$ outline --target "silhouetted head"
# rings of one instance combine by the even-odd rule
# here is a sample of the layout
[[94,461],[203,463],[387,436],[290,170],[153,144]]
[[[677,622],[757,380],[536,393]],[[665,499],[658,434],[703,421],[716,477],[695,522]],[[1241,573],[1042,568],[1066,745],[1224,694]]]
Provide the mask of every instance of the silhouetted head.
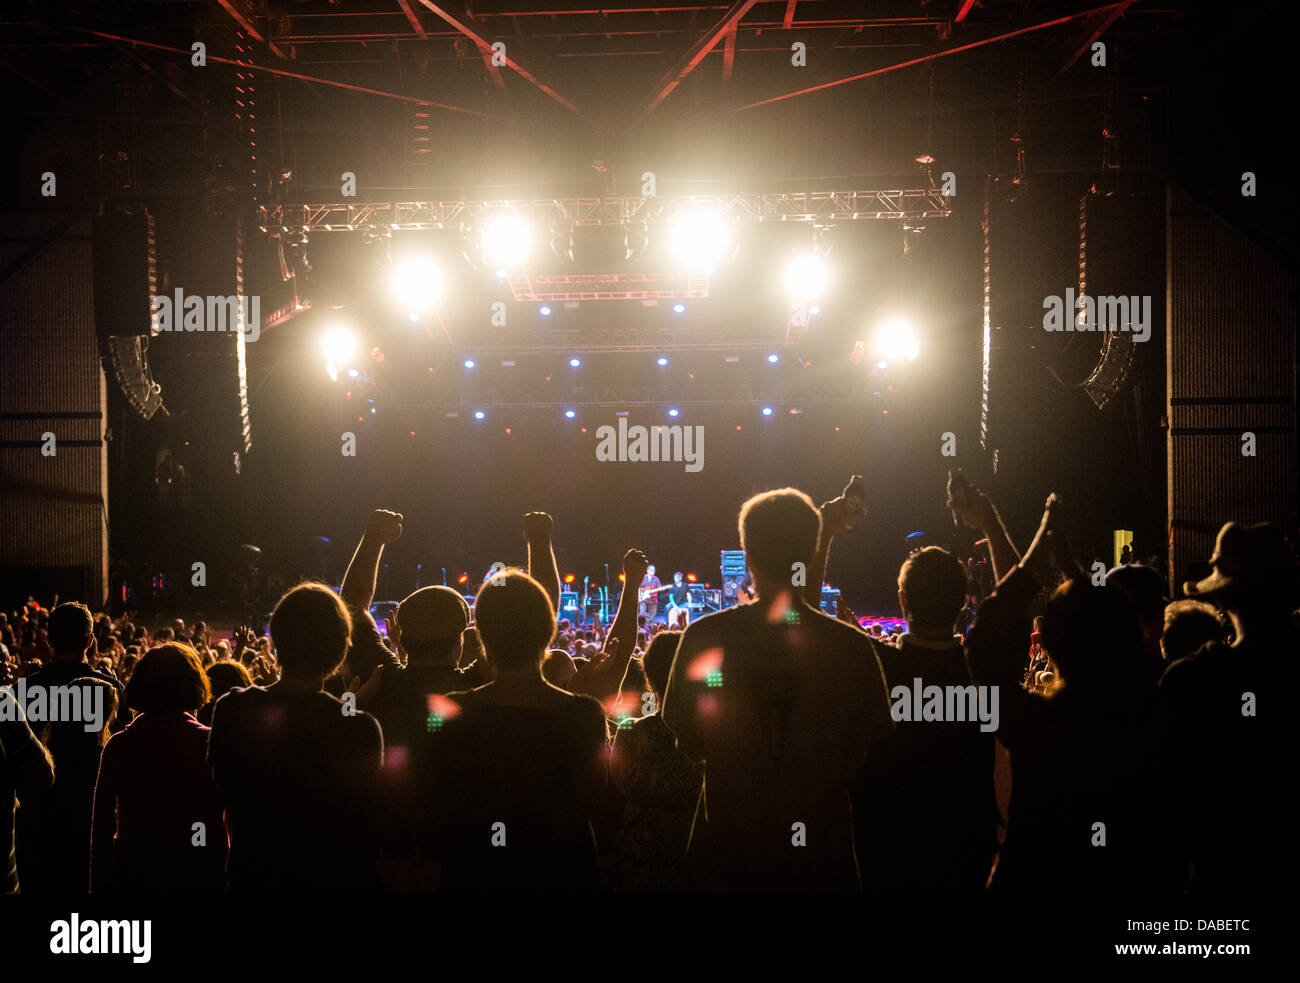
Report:
[[1226,636],[1228,627],[1227,620],[1211,605],[1201,601],[1191,600],[1179,600],[1170,604],[1164,609],[1163,630],[1160,643],[1163,657],[1171,662],[1194,653],[1206,643],[1223,641]]
[[665,630],[656,635],[643,657],[642,662],[649,686],[658,695],[662,696],[667,686],[674,658],[681,636],[680,632]]
[[240,663],[227,659],[222,661],[218,661],[207,667],[206,672],[211,690],[211,699],[216,699],[235,688],[253,686],[253,679],[247,668]]
[[550,598],[538,582],[522,571],[511,569],[483,585],[477,596],[475,607],[475,619],[489,662],[495,667],[508,671],[538,666],[554,631],[556,616]]
[[763,493],[752,497],[743,504],[739,516],[739,528],[741,543],[749,567],[756,579],[775,585],[788,585],[792,583],[796,563],[802,564],[805,570],[811,563],[816,550],[821,530],[821,515],[806,494],[794,488],[784,488]]
[[952,632],[965,601],[967,585],[966,573],[958,560],[940,547],[930,546],[912,553],[901,566],[898,578],[898,600],[910,628],[941,632]]
[[270,635],[276,651],[278,661],[285,675],[307,680],[328,676],[338,669],[347,653],[351,629],[351,617],[344,603],[329,587],[321,583],[305,582],[288,591],[276,605],[270,624]]
[[125,689],[125,699],[127,706],[141,713],[194,712],[208,702],[211,697],[210,683],[201,660],[194,648],[185,643],[168,643],[149,650],[138,662]]
[[1142,654],[1142,637],[1135,608],[1122,593],[1108,587],[1094,587],[1085,580],[1074,579],[1058,587],[1049,599],[1043,619],[1043,641],[1068,688],[1079,690],[1093,690],[1109,684],[1123,688],[1129,680],[1125,678],[1140,662]]
[[68,602],[57,606],[50,614],[48,625],[48,640],[56,656],[73,655],[80,657],[84,654],[93,636],[93,622],[91,613],[85,605],[78,602]]

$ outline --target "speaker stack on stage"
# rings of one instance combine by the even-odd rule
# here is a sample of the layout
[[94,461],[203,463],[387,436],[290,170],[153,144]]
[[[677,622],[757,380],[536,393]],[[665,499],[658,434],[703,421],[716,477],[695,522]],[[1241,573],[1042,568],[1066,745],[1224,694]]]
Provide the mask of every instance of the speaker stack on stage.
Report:
[[720,570],[722,586],[721,607],[726,608],[733,606],[737,603],[737,594],[744,582],[747,569],[743,550],[723,550],[721,554],[721,566]]

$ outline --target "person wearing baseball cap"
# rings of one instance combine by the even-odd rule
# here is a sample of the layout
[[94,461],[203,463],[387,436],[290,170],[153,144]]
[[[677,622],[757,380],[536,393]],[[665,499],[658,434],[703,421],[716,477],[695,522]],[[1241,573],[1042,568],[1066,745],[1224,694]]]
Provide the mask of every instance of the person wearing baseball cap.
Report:
[[[1290,833],[1289,782],[1280,759],[1293,734],[1291,703],[1295,689],[1300,639],[1291,618],[1300,599],[1300,563],[1280,530],[1269,524],[1244,525],[1229,521],[1218,534],[1209,577],[1183,585],[1188,597],[1207,600],[1228,613],[1235,633],[1231,644],[1212,642],[1170,665],[1161,680],[1160,693],[1170,719],[1174,747],[1180,752],[1181,786],[1187,799],[1179,805],[1187,818],[1186,852],[1190,893],[1196,897],[1259,897],[1263,891],[1290,889],[1294,854]],[[1229,776],[1226,785],[1207,776]]]
[[458,668],[465,631],[469,624],[470,610],[464,598],[453,589],[443,586],[430,586],[416,590],[401,602],[389,627],[389,635],[396,643],[403,667],[385,671],[372,711],[379,717],[388,747],[409,747],[426,729],[429,696],[473,688],[488,680],[480,677],[481,667],[464,672]]

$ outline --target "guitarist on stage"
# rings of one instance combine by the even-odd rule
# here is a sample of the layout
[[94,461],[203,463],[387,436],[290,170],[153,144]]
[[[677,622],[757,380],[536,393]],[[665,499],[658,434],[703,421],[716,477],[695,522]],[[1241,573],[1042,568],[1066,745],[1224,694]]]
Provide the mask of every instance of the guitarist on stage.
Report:
[[655,567],[650,564],[639,587],[638,594],[638,614],[647,616],[647,623],[652,622],[658,611],[658,593],[662,588],[661,582],[655,574]]

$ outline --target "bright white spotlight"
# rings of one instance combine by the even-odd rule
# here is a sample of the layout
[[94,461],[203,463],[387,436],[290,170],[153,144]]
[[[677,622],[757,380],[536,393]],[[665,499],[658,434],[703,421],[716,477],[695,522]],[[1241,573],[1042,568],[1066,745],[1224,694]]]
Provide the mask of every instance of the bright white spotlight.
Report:
[[435,265],[426,258],[415,257],[403,261],[395,266],[391,278],[391,288],[398,303],[410,312],[417,312],[431,308],[437,300],[441,289],[441,275]]
[[919,343],[910,324],[905,320],[897,318],[884,323],[876,334],[875,344],[877,353],[888,361],[914,360],[919,355]]
[[543,317],[548,317],[552,314],[552,309],[549,305],[544,305],[540,307],[539,312]]
[[489,262],[503,268],[518,267],[526,258],[529,248],[531,236],[531,230],[528,223],[516,218],[500,218],[491,220],[484,224],[482,231],[484,252]]
[[575,410],[571,409],[567,409],[564,414],[567,419],[571,419],[575,418],[576,414]]
[[483,410],[476,410],[473,415],[475,420],[480,421],[484,420],[486,415]]
[[466,359],[463,364],[466,369],[471,369],[475,368],[476,362],[472,359]]
[[657,364],[661,367],[668,366],[668,358],[660,356],[657,360]]
[[684,313],[685,309],[685,305],[681,303],[678,303],[674,305],[673,309],[675,313],[680,314]]
[[770,353],[767,357],[767,361],[771,364],[777,364],[779,361],[779,355],[776,353]]
[[676,408],[671,408],[667,411],[669,417],[676,418],[679,414],[679,410]]
[[578,357],[574,357],[569,360],[569,365],[573,368],[577,368],[581,366],[581,361]]
[[792,261],[786,270],[786,285],[789,296],[795,299],[805,300],[820,297],[826,287],[828,275],[825,263],[818,257],[810,255],[801,255]]
[[730,241],[730,234],[727,222],[722,215],[715,212],[695,212],[682,215],[674,224],[674,246],[676,255],[689,269],[710,274],[718,262],[723,258]]
[[769,417],[773,415],[773,410],[771,406],[766,406],[762,408],[762,415]]
[[356,336],[351,331],[341,328],[335,328],[327,332],[322,339],[324,352],[329,362],[337,365],[347,362],[356,351],[358,344]]

